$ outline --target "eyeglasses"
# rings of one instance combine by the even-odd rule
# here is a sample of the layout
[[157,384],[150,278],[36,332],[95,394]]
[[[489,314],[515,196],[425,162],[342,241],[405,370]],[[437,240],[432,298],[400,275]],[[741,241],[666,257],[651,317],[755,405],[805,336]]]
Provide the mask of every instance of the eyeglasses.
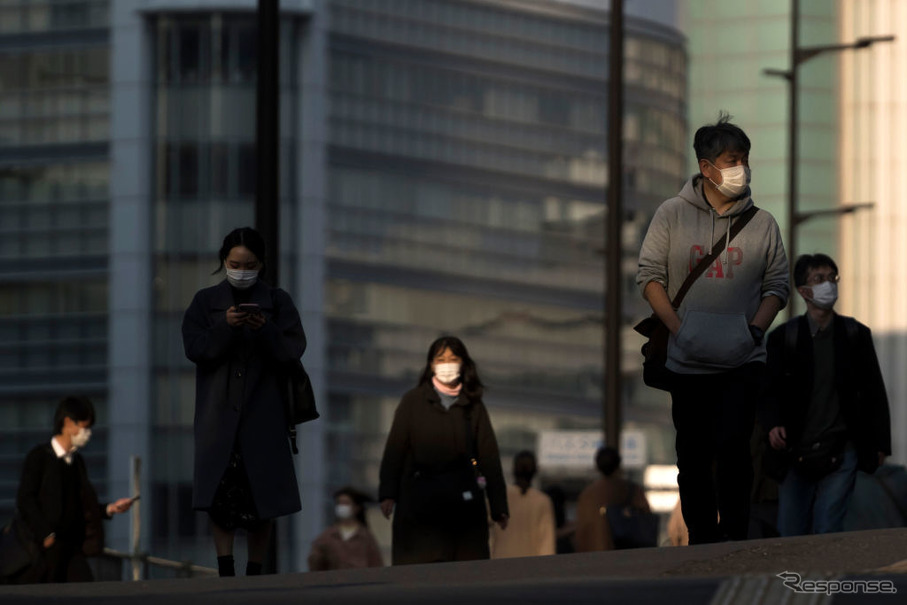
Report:
[[815,274],[808,279],[807,283],[810,285],[819,285],[826,282],[834,283],[838,283],[840,278],[839,274],[832,273],[830,274]]

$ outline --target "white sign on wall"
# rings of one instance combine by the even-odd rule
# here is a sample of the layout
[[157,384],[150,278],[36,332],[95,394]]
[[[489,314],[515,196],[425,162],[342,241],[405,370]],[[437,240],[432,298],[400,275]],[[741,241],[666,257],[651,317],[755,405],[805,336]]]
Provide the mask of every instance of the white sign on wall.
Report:
[[622,461],[621,466],[626,469],[642,469],[646,467],[647,461],[646,449],[647,443],[644,431],[633,429],[624,429],[621,433],[621,438],[620,453]]
[[603,444],[603,436],[601,432],[596,430],[581,431],[567,431],[552,430],[540,432],[538,438],[537,458],[540,467],[553,467],[595,470],[595,455],[597,451]]

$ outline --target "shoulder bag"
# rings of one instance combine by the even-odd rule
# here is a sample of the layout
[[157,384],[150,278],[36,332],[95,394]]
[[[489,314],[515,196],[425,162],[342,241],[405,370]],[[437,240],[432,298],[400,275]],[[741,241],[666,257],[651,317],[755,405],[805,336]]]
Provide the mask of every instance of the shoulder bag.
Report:
[[[317,409],[313,390],[310,379],[301,361],[297,359],[284,365],[285,377],[284,394],[285,408],[288,436],[290,441],[293,454],[298,454],[296,425],[318,419],[320,415]],[[274,288],[270,294],[273,302],[273,296]]]
[[308,375],[300,360],[296,360],[288,365],[286,395],[286,409],[288,432],[293,454],[298,454],[296,425],[314,420],[320,417],[316,404],[313,389]]
[[657,546],[657,542],[659,527],[659,519],[657,514],[637,508],[632,506],[633,495],[638,486],[632,482],[628,482],[628,495],[622,504],[607,506],[604,512],[611,532],[614,549],[648,548]]
[[[640,349],[644,358],[643,367],[643,381],[648,386],[667,391],[671,390],[673,373],[665,367],[670,331],[656,314],[649,316],[634,326],[634,330],[649,339]],[[687,277],[676,294],[672,302],[672,307],[676,310],[693,284],[719,256],[726,246],[746,225],[759,209],[755,205],[744,212],[730,230],[730,237],[726,234],[713,246],[712,251],[697,264]]]

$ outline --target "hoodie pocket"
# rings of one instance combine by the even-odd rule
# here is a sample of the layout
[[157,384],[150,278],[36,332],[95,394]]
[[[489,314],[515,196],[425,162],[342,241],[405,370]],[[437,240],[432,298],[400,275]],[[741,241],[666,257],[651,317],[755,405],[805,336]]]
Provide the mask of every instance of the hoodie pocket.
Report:
[[714,313],[699,311],[686,311],[681,326],[676,336],[675,343],[686,360],[721,367],[737,367],[746,361],[755,347],[745,316],[741,314]]

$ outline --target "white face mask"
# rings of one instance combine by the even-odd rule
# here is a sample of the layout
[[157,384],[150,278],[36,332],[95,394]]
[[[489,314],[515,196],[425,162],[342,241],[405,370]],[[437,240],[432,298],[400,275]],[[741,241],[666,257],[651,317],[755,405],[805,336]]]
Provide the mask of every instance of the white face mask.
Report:
[[826,281],[822,283],[811,287],[812,293],[812,298],[808,300],[821,309],[828,310],[832,308],[836,302],[838,297],[837,283]]
[[74,435],[72,436],[71,441],[72,446],[77,449],[82,448],[89,442],[91,435],[91,429],[80,427],[79,431]]
[[434,370],[435,375],[441,383],[450,384],[454,382],[460,375],[461,363],[437,363]]
[[[716,187],[718,191],[728,198],[735,198],[744,193],[750,182],[751,178],[751,169],[747,166],[741,165],[738,165],[723,169],[719,169],[722,175],[722,184],[717,184],[710,180]],[[709,162],[716,170],[717,166]]]
[[352,519],[354,514],[352,505],[347,504],[337,504],[335,507],[335,516],[340,520],[347,520]]
[[259,271],[255,270],[238,270],[227,268],[225,266],[227,281],[235,288],[243,290],[252,287],[258,279]]

